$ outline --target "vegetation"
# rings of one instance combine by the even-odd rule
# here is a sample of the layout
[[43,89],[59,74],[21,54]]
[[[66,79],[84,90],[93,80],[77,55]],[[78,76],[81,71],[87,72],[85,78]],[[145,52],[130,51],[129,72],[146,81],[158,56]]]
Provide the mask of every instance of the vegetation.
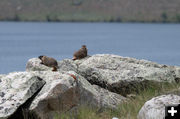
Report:
[[147,101],[156,96],[164,94],[168,94],[168,92],[174,93],[174,94],[178,93],[180,86],[180,84],[170,84],[166,83],[164,84],[160,84],[158,88],[156,87],[150,87],[149,89],[145,90],[136,96],[135,98],[128,102],[120,105],[117,107],[119,108],[114,110],[110,109],[106,109],[101,112],[98,109],[86,106],[81,106],[77,112],[71,113],[73,112],[69,113],[69,112],[61,114],[55,114],[55,119],[112,119],[112,117],[117,117],[120,119],[137,119],[137,116],[139,111],[146,101]]
[[78,22],[82,21],[89,22],[180,22],[180,4],[179,0],[171,0],[169,3],[169,0],[1,0],[0,7],[0,21],[6,20],[15,21],[63,21],[61,22],[67,21]]
[[167,21],[168,17],[166,13],[164,13],[166,12],[162,13],[162,21],[165,22]]

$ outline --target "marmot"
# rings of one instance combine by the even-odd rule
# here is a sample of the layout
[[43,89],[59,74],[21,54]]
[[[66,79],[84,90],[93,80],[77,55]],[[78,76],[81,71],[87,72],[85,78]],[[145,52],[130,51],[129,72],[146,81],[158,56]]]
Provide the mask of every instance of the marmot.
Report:
[[81,59],[87,56],[87,50],[86,45],[82,45],[82,46],[79,50],[75,52],[73,56],[73,60],[80,59]]
[[53,67],[53,70],[51,71],[57,71],[58,67],[58,65],[57,61],[53,58],[45,56],[39,56],[38,58],[42,61],[41,64],[43,64],[49,67]]

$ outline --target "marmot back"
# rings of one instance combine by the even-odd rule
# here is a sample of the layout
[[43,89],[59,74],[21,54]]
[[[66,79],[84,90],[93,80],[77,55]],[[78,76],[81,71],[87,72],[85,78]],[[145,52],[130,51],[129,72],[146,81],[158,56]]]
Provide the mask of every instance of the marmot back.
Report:
[[53,67],[53,71],[57,71],[58,67],[58,65],[57,61],[53,58],[45,56],[39,56],[39,58],[42,62],[40,63],[43,64],[49,67]]
[[78,51],[74,53],[73,58],[73,60],[80,59],[81,59],[87,56],[87,50],[86,45],[82,45],[82,46]]

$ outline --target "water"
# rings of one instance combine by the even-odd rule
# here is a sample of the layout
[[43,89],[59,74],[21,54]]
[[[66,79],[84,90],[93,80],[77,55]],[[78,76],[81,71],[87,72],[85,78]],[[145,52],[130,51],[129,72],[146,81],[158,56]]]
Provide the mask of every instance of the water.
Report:
[[140,24],[124,23],[126,24],[118,23],[42,23],[4,22],[0,22],[0,74],[5,73],[16,71],[24,71],[25,69],[26,63],[30,58],[37,57],[40,55],[47,55],[56,58],[57,60],[61,60],[65,58],[71,58],[74,51],[80,48],[82,44],[86,44],[90,55],[97,54],[105,53],[110,54],[114,54],[142,59],[150,60],[156,62],[163,64],[174,65],[180,65],[180,24]]

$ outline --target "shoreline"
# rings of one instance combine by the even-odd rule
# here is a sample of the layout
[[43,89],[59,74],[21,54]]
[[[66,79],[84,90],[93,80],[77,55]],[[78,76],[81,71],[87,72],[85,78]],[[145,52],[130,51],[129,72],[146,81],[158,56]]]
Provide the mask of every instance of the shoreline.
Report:
[[18,22],[22,23],[20,22],[25,23],[25,22],[29,23],[27,22],[34,23],[115,23],[130,24],[128,23],[133,24],[180,24],[180,20],[179,22],[169,21],[165,22],[159,21],[153,22],[155,21],[149,22],[151,21],[95,21],[81,20],[83,21],[79,20],[75,21],[71,20],[63,21],[58,21],[54,20],[54,21],[38,20],[17,20],[19,21],[15,20],[0,20],[0,22],[17,22],[18,24]]

